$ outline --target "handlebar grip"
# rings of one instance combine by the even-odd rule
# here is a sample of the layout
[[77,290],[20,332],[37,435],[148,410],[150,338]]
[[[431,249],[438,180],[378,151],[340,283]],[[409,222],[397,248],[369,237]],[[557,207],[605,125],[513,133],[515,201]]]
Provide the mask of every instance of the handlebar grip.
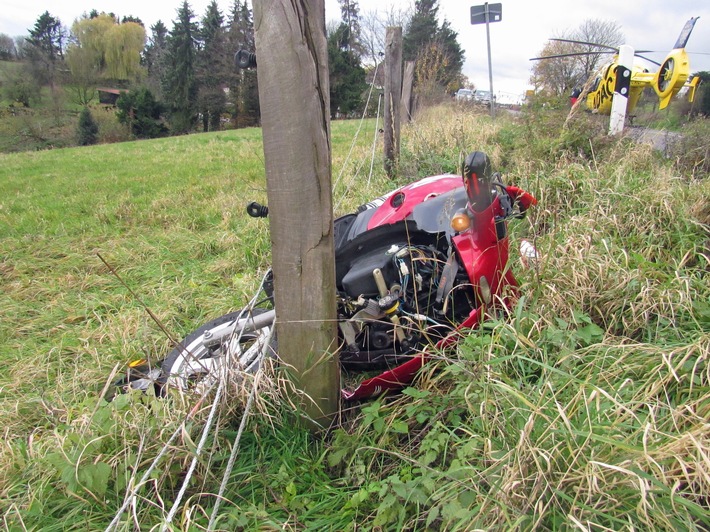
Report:
[[246,210],[248,215],[255,218],[268,217],[268,206],[262,205],[257,202],[252,202],[246,206]]
[[243,49],[238,51],[235,55],[235,62],[238,68],[242,69],[255,68],[257,67],[256,53],[251,53]]

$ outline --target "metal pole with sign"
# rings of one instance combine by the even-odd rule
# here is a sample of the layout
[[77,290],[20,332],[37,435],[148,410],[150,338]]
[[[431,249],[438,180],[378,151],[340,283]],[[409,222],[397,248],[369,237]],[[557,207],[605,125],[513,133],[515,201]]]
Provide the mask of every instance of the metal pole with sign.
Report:
[[493,87],[492,67],[489,24],[492,22],[499,22],[502,18],[502,3],[490,4],[486,2],[485,4],[471,7],[471,24],[481,24],[485,23],[486,27],[487,41],[488,64],[489,78],[490,104],[490,112],[492,117],[495,117],[495,101]]

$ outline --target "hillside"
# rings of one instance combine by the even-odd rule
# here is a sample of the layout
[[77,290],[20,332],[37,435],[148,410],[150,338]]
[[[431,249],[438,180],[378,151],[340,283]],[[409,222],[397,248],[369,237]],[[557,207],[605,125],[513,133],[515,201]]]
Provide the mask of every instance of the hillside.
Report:
[[[623,139],[606,139],[595,116],[586,116],[562,134],[563,113],[530,110],[497,120],[454,106],[435,109],[404,129],[399,184],[421,176],[457,171],[463,155],[476,149],[486,151],[508,182],[532,191],[540,202],[527,218],[510,225],[514,248],[522,237],[533,239],[543,257],[538,270],[523,270],[515,254],[512,267],[522,283],[521,296],[509,315],[498,315],[431,366],[404,393],[344,407],[339,425],[326,434],[311,435],[295,427],[278,372],[262,382],[255,412],[249,418],[216,524],[218,529],[397,530],[543,529],[690,530],[708,526],[710,442],[710,183],[691,147],[673,159]],[[208,319],[245,305],[269,263],[268,224],[242,213],[247,200],[266,201],[260,130],[249,129],[138,142],[0,155],[0,413],[3,436],[0,448],[0,507],[8,529],[106,529],[123,502],[127,488],[138,481],[162,449],[166,451],[121,522],[120,529],[151,529],[164,521],[189,466],[208,412],[192,400],[127,394],[108,404],[102,397],[105,385],[134,358],[159,359],[171,343],[146,313],[145,304],[171,334],[180,338]],[[173,525],[175,529],[202,529],[207,525],[249,392],[248,387],[230,392]],[[333,180],[340,214],[393,188],[378,164],[368,179],[372,134],[362,132],[349,155],[359,123],[333,122]],[[98,253],[121,275],[122,283],[97,258]]]

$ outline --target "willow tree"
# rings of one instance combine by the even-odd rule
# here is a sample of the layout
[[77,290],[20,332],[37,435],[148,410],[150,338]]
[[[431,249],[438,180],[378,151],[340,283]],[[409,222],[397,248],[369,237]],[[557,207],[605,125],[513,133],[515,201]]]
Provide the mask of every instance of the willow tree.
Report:
[[113,26],[106,36],[106,43],[105,56],[107,77],[119,80],[132,80],[138,78],[142,72],[141,61],[141,55],[146,43],[146,33],[144,27],[132,21]]
[[146,40],[146,32],[141,24],[134,22],[125,22],[119,25],[113,16],[102,13],[92,18],[83,18],[76,21],[72,27],[73,42],[67,52],[67,60],[75,83],[83,82],[95,72],[102,77],[122,81],[135,81],[143,72],[141,65],[141,56]]

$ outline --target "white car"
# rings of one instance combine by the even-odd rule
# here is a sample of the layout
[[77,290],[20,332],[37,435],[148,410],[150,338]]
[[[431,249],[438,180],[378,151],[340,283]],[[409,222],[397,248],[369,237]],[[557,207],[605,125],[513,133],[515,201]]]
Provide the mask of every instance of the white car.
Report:
[[474,91],[470,89],[467,89],[463,88],[458,90],[455,96],[455,97],[457,101],[469,101],[473,100],[474,96]]
[[491,99],[491,95],[490,91],[484,90],[476,90],[474,96],[475,101],[483,103],[490,103]]

